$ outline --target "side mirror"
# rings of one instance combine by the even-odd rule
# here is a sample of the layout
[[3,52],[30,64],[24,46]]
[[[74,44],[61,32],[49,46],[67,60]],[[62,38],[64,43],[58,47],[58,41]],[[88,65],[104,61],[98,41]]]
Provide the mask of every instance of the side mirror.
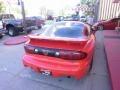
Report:
[[91,34],[95,35],[96,30],[91,29]]
[[97,30],[96,31],[92,25],[91,30],[91,34],[94,34],[95,36],[95,33]]

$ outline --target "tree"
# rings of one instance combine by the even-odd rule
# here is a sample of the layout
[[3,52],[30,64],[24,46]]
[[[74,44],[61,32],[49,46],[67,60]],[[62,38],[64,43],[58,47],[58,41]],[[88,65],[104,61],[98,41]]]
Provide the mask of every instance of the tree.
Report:
[[81,4],[86,4],[90,3],[94,4],[96,0],[81,0]]
[[94,14],[94,8],[96,0],[81,0],[81,4],[87,5],[88,9],[88,10],[83,13],[87,16],[90,15],[88,16],[93,16]]
[[85,3],[89,0],[81,0],[81,4],[87,4]]
[[43,6],[38,9],[40,9],[39,14],[42,16],[46,16],[47,14],[47,8]]
[[60,16],[64,16],[65,14],[65,13],[64,9],[60,9],[59,12],[59,13]]
[[0,13],[3,13],[5,11],[5,7],[2,1],[0,1]]

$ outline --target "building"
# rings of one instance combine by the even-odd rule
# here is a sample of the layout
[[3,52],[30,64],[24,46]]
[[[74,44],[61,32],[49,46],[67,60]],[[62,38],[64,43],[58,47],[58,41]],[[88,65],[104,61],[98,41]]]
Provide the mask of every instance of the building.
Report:
[[118,17],[118,16],[120,13],[120,0],[99,0],[97,4],[98,7],[97,20],[104,20],[109,19],[114,17]]

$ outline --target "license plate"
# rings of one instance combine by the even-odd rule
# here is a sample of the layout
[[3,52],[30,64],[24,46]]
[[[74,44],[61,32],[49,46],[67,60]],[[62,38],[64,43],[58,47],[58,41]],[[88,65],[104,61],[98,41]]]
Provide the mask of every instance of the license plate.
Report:
[[40,73],[47,76],[51,75],[51,71],[49,70],[43,69],[39,70],[42,72]]

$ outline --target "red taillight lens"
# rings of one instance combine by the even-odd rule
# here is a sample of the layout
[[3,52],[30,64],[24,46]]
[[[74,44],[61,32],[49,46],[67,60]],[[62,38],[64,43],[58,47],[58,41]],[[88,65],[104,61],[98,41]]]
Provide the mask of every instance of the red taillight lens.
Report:
[[34,49],[36,49],[32,46],[26,45],[24,47],[26,52],[29,53],[34,53]]
[[79,51],[60,51],[60,53],[59,57],[64,59],[77,60],[83,59],[86,58],[87,54]]
[[60,58],[68,60],[81,60],[87,57],[87,54],[83,52],[79,51],[70,50],[66,50],[54,49],[39,47],[37,47],[29,45],[25,45],[24,47],[27,54],[28,53],[35,54],[48,56]]

